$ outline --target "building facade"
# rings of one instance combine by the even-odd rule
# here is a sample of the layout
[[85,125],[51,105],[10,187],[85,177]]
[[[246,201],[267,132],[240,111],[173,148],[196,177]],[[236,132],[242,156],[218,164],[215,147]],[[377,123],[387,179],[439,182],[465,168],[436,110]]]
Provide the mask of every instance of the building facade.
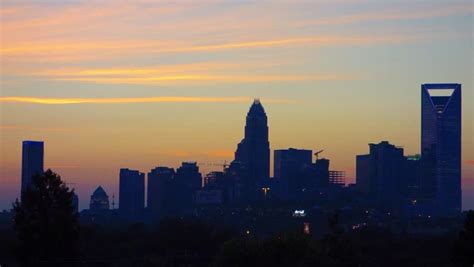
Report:
[[274,151],[274,178],[279,186],[279,193],[282,198],[286,200],[297,200],[305,191],[310,189],[310,185],[305,172],[312,163],[312,150],[306,150],[290,148],[291,149],[277,150]]
[[124,168],[120,169],[119,180],[119,211],[124,215],[131,217],[139,216],[144,211],[145,195],[145,179],[144,174],[136,170],[132,170]]
[[402,186],[402,178],[404,175],[405,160],[403,148],[397,147],[386,141],[383,141],[378,144],[369,144],[370,150],[370,155],[357,155],[356,176],[357,183],[360,187],[360,191],[365,192],[375,206],[381,210],[390,211],[400,211],[403,205]]
[[257,98],[253,103],[246,117],[246,121],[244,137],[238,145],[233,162],[230,167],[241,172],[237,175],[239,184],[236,185],[238,192],[238,196],[241,201],[252,201],[256,200],[259,190],[260,184],[264,181],[268,180],[270,169],[270,148],[268,136],[269,131],[266,113],[260,101]]
[[21,181],[21,192],[23,192],[31,185],[32,181],[32,177],[37,174],[42,174],[44,171],[44,142],[40,141],[23,141],[22,146],[22,158]]
[[174,168],[162,167],[157,167],[148,172],[147,203],[147,208],[155,215],[166,212],[166,208],[170,205],[169,200],[171,196],[172,190],[172,184],[175,174]]
[[433,198],[436,206],[437,213],[442,216],[458,215],[461,211],[461,84],[422,84],[421,89],[421,147],[423,167],[422,188],[422,192],[425,198]]

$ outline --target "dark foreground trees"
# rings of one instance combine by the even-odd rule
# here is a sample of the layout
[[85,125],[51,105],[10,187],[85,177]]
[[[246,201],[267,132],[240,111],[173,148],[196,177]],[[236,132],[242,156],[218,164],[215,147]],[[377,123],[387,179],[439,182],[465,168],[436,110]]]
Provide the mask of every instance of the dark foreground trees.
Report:
[[[22,263],[27,266],[127,266],[334,266],[374,266],[473,266],[474,248],[474,212],[468,213],[464,226],[458,238],[456,233],[430,236],[426,235],[412,235],[405,233],[394,233],[387,229],[374,226],[352,231],[341,224],[338,213],[333,214],[328,221],[330,231],[325,237],[305,235],[302,231],[277,233],[271,237],[255,236],[250,232],[227,228],[223,225],[214,222],[179,218],[165,220],[156,225],[135,224],[128,227],[111,224],[106,225],[84,224],[79,234],[78,218],[72,206],[72,193],[55,173],[48,170],[44,175],[33,178],[33,187],[24,193],[21,202],[14,203],[14,228],[17,234],[17,252]],[[0,228],[0,250],[4,247],[1,243],[15,238],[8,231],[3,234]],[[0,252],[0,265],[10,260],[1,258],[7,254]]]
[[474,266],[474,211],[472,210],[467,212],[463,228],[460,232],[459,237],[455,244],[453,252],[454,259],[453,259],[457,266]]
[[72,201],[73,193],[61,180],[60,176],[48,169],[44,174],[34,176],[32,180],[32,184],[22,195],[21,202],[17,200],[13,205],[14,215],[14,229],[17,234],[18,243],[17,252],[19,259],[24,266],[71,266],[72,264],[66,262],[77,257],[77,253],[79,232],[78,215],[74,210]]

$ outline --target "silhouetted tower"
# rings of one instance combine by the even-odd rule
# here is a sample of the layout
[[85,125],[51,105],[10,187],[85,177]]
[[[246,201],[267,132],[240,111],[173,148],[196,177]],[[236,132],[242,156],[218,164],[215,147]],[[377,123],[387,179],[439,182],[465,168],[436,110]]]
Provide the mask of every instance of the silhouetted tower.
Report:
[[148,172],[147,201],[147,208],[152,212],[154,216],[161,212],[164,212],[170,205],[169,201],[170,197],[173,192],[172,184],[175,174],[174,168],[162,167],[157,167]]
[[435,198],[436,208],[440,215],[458,215],[461,211],[461,84],[423,84],[421,87],[422,108],[421,106],[421,144],[423,168],[422,190],[426,197]]
[[402,203],[402,182],[405,160],[403,148],[397,147],[391,144],[387,141],[383,141],[378,144],[369,144],[370,150],[370,154],[366,155],[358,155],[356,158],[356,181],[360,191],[368,194],[375,205],[382,210],[393,211],[399,211]]
[[145,191],[145,180],[144,173],[142,173],[137,170],[133,170],[122,168],[119,175],[119,211],[123,214],[131,217],[140,215],[144,211]]
[[280,186],[279,190],[282,198],[286,200],[293,200],[300,199],[303,192],[309,189],[305,173],[306,169],[312,164],[312,151],[299,149],[290,148],[288,149],[274,150],[274,177]]
[[21,176],[22,174],[21,181],[21,192],[23,192],[30,186],[32,181],[32,177],[37,174],[42,174],[44,170],[43,171],[44,159],[44,142],[40,141],[23,141],[22,146],[22,163]]
[[258,183],[269,178],[270,160],[270,147],[268,137],[268,132],[269,132],[266,113],[262,105],[258,99],[256,99],[251,106],[246,118],[245,135],[243,140],[238,145],[234,162],[238,162],[245,170],[245,177],[240,177],[242,183],[240,187],[247,193],[241,192],[246,194],[255,190],[259,191]]

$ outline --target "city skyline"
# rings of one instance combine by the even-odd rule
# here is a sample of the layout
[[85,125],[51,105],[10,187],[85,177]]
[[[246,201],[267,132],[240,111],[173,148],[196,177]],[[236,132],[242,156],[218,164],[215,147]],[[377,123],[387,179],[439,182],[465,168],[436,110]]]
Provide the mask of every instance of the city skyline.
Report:
[[[45,141],[45,169],[51,168],[78,190],[81,209],[87,207],[90,195],[100,183],[110,196],[118,194],[119,168],[131,168],[147,174],[155,166],[179,167],[182,161],[197,161],[203,174],[220,169],[218,165],[232,160],[236,145],[242,138],[245,113],[254,97],[262,99],[268,116],[271,164],[273,171],[273,151],[292,147],[317,151],[324,148],[323,155],[331,160],[334,169],[347,171],[348,182],[355,182],[355,156],[367,152],[367,143],[378,143],[384,140],[404,148],[406,155],[420,154],[420,85],[424,83],[451,82],[463,84],[462,149],[463,209],[474,208],[474,161],[472,87],[472,3],[465,1],[421,3],[380,1],[319,1],[295,4],[205,3],[176,5],[142,2],[135,4],[124,2],[114,5],[96,2],[88,5],[78,0],[65,4],[54,1],[43,4],[18,4],[6,0],[2,5],[2,51],[1,110],[0,209],[8,209],[20,192],[21,162],[21,143],[24,139]],[[87,26],[88,21],[95,24],[93,28]],[[194,26],[200,29],[198,33],[193,32]],[[111,26],[122,31],[111,31]]]
[[[347,192],[355,192],[370,202],[374,201],[376,209],[405,216],[416,215],[456,216],[461,210],[462,200],[460,179],[461,131],[460,119],[461,109],[461,84],[421,84],[422,135],[421,140],[423,153],[415,155],[405,155],[402,147],[391,144],[387,141],[382,141],[378,144],[369,144],[370,154],[356,156],[356,183],[345,184],[345,171],[329,171],[330,159],[320,158],[321,150],[314,153],[316,159],[313,164],[313,151],[303,149],[278,149],[274,151],[274,175],[269,177],[270,155],[268,136],[269,129],[267,115],[259,99],[254,100],[247,113],[243,140],[237,145],[234,160],[228,164],[214,164],[222,167],[221,171],[208,173],[205,177],[199,172],[198,162],[182,162],[180,167],[175,170],[166,166],[157,166],[149,171],[145,183],[145,173],[121,167],[119,174],[119,200],[118,205],[121,216],[142,220],[145,212],[159,216],[166,214],[186,214],[196,205],[214,204],[228,205],[241,203],[254,204],[262,200],[262,191],[266,201],[267,195],[271,190],[271,197],[286,201],[297,201],[312,200],[317,196],[345,186]],[[21,188],[22,192],[28,187],[32,176],[42,174],[44,167],[44,141],[23,141],[22,171]],[[109,202],[108,197],[100,184],[92,195],[90,202],[90,211],[102,213],[99,209],[93,209],[95,202]],[[331,173],[337,173],[338,178],[331,178]],[[77,194],[74,194],[76,204],[78,208]],[[116,202],[113,196],[113,210]],[[343,179],[337,181],[330,179]],[[108,207],[102,211],[108,211]]]

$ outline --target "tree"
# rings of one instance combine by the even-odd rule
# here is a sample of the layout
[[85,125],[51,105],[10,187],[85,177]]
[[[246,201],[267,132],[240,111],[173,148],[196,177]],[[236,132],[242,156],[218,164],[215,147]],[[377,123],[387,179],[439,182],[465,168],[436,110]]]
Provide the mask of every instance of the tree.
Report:
[[18,251],[19,260],[26,266],[37,265],[52,266],[72,266],[71,262],[77,255],[79,231],[78,215],[73,206],[72,198],[74,193],[65,184],[61,179],[59,175],[48,169],[44,174],[32,176],[32,185],[25,190],[21,197],[21,202],[17,201],[13,204],[14,216],[14,228],[19,242]]
[[466,215],[463,229],[460,232],[459,237],[454,246],[454,260],[457,266],[474,266],[474,210],[469,210]]

